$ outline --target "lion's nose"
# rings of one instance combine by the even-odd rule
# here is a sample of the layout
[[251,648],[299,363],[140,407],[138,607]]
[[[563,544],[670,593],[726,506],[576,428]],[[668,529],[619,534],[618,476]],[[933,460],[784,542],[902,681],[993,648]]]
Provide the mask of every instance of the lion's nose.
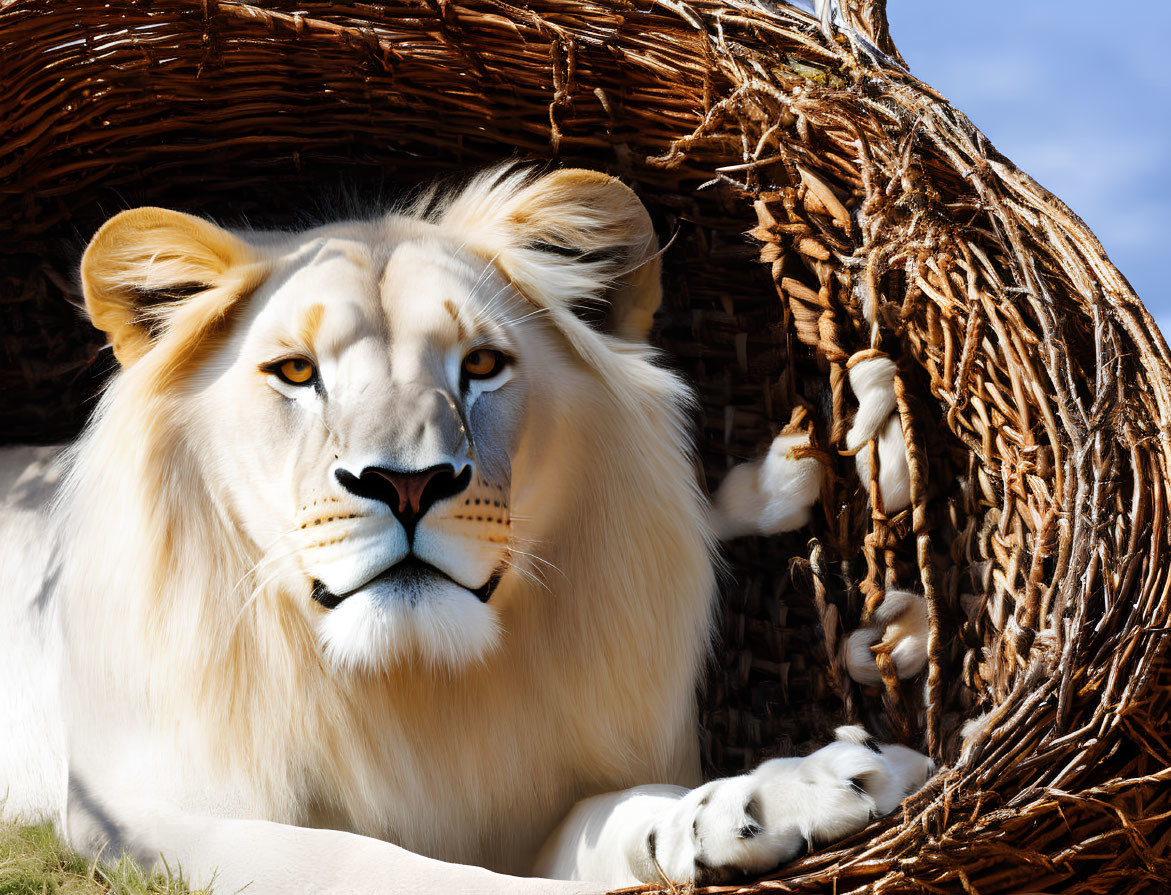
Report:
[[386,503],[411,536],[416,524],[436,502],[459,493],[467,487],[471,478],[471,465],[466,465],[458,475],[451,464],[442,464],[418,471],[403,471],[380,467],[365,467],[357,477],[343,468],[336,471],[336,478],[342,486],[356,495]]

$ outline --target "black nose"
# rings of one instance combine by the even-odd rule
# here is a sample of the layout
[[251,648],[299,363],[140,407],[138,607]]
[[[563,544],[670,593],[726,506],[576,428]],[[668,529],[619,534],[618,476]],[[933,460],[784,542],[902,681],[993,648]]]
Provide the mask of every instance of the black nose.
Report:
[[434,503],[459,493],[468,487],[471,477],[471,466],[466,466],[458,476],[451,464],[443,464],[419,471],[401,471],[380,467],[367,467],[357,476],[343,469],[336,470],[336,478],[342,486],[356,495],[386,503],[407,530],[408,537],[412,536],[414,527]]

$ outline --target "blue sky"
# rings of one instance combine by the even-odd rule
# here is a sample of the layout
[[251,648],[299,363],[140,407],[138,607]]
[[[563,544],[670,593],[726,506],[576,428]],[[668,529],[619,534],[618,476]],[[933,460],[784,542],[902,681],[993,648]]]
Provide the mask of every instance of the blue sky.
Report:
[[1169,236],[1162,232],[1171,202],[1171,0],[1133,0],[1109,4],[1092,0],[888,0],[891,33],[915,76],[931,84],[971,118],[998,149],[1078,212],[1100,239],[1113,261],[1126,276],[1167,335],[1171,335],[1171,292],[1163,282]]

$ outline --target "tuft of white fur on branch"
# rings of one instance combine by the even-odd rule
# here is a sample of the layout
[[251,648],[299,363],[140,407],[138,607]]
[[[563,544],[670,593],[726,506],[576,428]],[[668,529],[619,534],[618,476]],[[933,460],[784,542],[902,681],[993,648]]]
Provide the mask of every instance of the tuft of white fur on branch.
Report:
[[[902,426],[898,414],[892,414],[880,431],[877,438],[879,465],[879,487],[884,511],[888,514],[899,512],[911,504],[910,472]],[[872,446],[866,443],[855,456],[856,468],[863,487],[869,490],[872,474]]]
[[875,658],[875,650],[889,651],[898,678],[903,681],[922,672],[927,660],[928,620],[927,604],[924,597],[910,592],[891,590],[886,593],[882,602],[874,612],[870,624],[853,632],[847,639],[843,647],[844,658],[848,673],[854,680],[867,685],[880,685],[882,680]]
[[809,434],[802,432],[780,434],[774,440],[768,453],[761,459],[737,465],[728,472],[713,498],[712,525],[714,533],[722,540],[751,535],[769,535],[798,529],[809,523],[812,507],[818,498],[822,480],[822,465],[816,458],[798,456],[799,449],[810,447]]
[[894,383],[897,367],[890,358],[883,356],[872,356],[857,360],[852,358],[848,365],[849,382],[860,405],[846,439],[848,449],[854,451],[876,436],[880,427],[895,410],[896,406]]
[[873,473],[872,440],[878,441],[879,485],[883,511],[889,514],[898,512],[910,505],[910,473],[905,441],[896,408],[895,379],[898,367],[891,359],[868,351],[854,355],[848,365],[849,382],[860,404],[846,439],[847,449],[855,452],[856,469],[864,487],[869,488]]

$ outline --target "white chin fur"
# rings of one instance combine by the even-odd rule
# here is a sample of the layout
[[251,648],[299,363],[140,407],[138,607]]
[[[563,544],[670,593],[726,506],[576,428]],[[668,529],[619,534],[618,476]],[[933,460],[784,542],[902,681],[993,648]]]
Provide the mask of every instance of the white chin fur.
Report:
[[347,671],[380,671],[405,662],[420,661],[433,667],[454,671],[483,660],[496,648],[502,634],[495,609],[452,581],[440,579],[423,584],[376,582],[350,595],[320,619],[318,630],[327,660],[336,668]]

